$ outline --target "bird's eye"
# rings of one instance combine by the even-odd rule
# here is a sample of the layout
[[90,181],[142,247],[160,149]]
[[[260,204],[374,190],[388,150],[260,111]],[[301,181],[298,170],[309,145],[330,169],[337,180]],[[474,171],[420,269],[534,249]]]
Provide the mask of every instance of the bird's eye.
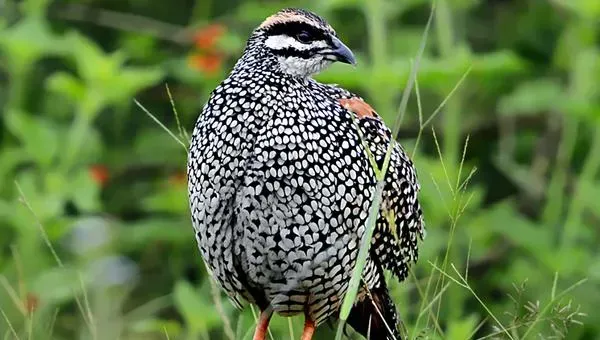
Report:
[[298,41],[299,41],[302,43],[309,43],[311,40],[311,36],[309,32],[305,31],[300,31],[302,32],[298,33],[296,37]]

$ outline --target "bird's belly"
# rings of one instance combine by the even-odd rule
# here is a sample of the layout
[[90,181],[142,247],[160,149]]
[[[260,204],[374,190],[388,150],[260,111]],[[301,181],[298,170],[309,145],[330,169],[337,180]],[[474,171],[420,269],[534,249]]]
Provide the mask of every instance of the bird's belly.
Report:
[[[288,144],[276,152],[267,149],[264,154],[248,164],[243,186],[240,191],[236,204],[236,251],[249,284],[257,291],[264,292],[264,298],[279,314],[288,315],[307,311],[313,319],[319,322],[339,308],[340,301],[346,290],[355,261],[360,237],[362,236],[370,199],[371,183],[352,181],[353,164],[324,146],[304,147]],[[323,153],[329,153],[330,157],[324,157]]]
[[358,247],[358,234],[329,232],[333,226],[316,217],[306,224],[298,207],[289,206],[289,202],[283,202],[273,195],[250,198],[250,206],[254,207],[246,217],[239,220],[239,226],[245,230],[240,240],[239,255],[242,268],[250,284],[258,291],[264,292],[264,298],[275,311],[283,315],[291,315],[306,311],[313,315],[315,320],[328,315],[337,309],[340,300],[346,290],[351,271],[355,260]]

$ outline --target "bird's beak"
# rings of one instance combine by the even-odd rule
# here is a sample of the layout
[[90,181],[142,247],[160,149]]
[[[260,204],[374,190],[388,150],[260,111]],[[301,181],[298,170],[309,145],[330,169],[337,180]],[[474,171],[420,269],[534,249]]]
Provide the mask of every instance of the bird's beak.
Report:
[[352,51],[343,43],[336,37],[332,35],[331,37],[332,41],[332,54],[336,57],[337,61],[353,65],[356,65],[356,60]]

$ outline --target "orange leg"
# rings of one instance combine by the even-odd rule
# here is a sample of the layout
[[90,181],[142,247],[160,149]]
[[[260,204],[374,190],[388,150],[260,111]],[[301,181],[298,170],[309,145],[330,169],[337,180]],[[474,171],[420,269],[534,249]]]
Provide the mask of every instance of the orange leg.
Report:
[[301,340],[311,340],[315,331],[315,323],[307,317],[305,321],[305,324]]
[[253,340],[265,340],[268,330],[268,326],[270,319],[272,315],[272,309],[270,308],[266,310],[261,312],[255,331],[254,335]]

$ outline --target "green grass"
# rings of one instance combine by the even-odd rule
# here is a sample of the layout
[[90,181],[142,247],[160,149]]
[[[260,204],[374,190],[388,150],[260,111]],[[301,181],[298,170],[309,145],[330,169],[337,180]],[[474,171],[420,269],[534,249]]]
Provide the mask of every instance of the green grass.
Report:
[[[593,311],[600,302],[597,239],[600,158],[599,97],[595,87],[600,68],[594,1],[503,3],[498,11],[486,2],[437,0],[428,46],[421,45],[431,1],[320,1],[302,0],[297,5],[320,10],[355,51],[360,63],[354,71],[337,65],[318,77],[362,93],[384,118],[414,159],[422,188],[421,196],[428,235],[420,250],[420,259],[402,284],[390,279],[389,287],[404,322],[403,331],[409,339],[521,339],[544,338],[575,339],[598,338],[600,319]],[[0,281],[0,339],[251,339],[256,318],[249,309],[237,312],[208,277],[190,233],[186,191],[178,176],[183,173],[190,129],[207,95],[239,55],[249,30],[263,17],[286,4],[282,2],[196,0],[193,11],[164,10],[159,2],[142,6],[147,16],[167,20],[171,31],[182,25],[180,38],[215,22],[227,28],[211,52],[145,26],[140,28],[106,22],[141,10],[140,4],[95,2],[80,18],[70,4],[54,1],[0,1],[0,184]],[[124,256],[136,264],[138,281],[101,287],[94,279],[92,268],[106,256]],[[102,220],[110,236],[101,246],[82,253],[73,250],[69,238],[93,216]],[[302,318],[273,318],[270,338],[296,339],[302,330]],[[212,74],[189,67],[186,57],[214,53],[223,57],[223,67]],[[109,184],[94,183],[87,174],[94,163],[108,167]],[[316,339],[334,339],[337,325],[318,329]],[[360,284],[358,266],[353,276],[353,289]],[[185,10],[184,1],[176,0],[170,7]],[[348,293],[344,308],[346,314],[354,298]],[[365,237],[360,255],[363,260],[369,243]],[[385,175],[384,169],[375,169],[379,180]]]

